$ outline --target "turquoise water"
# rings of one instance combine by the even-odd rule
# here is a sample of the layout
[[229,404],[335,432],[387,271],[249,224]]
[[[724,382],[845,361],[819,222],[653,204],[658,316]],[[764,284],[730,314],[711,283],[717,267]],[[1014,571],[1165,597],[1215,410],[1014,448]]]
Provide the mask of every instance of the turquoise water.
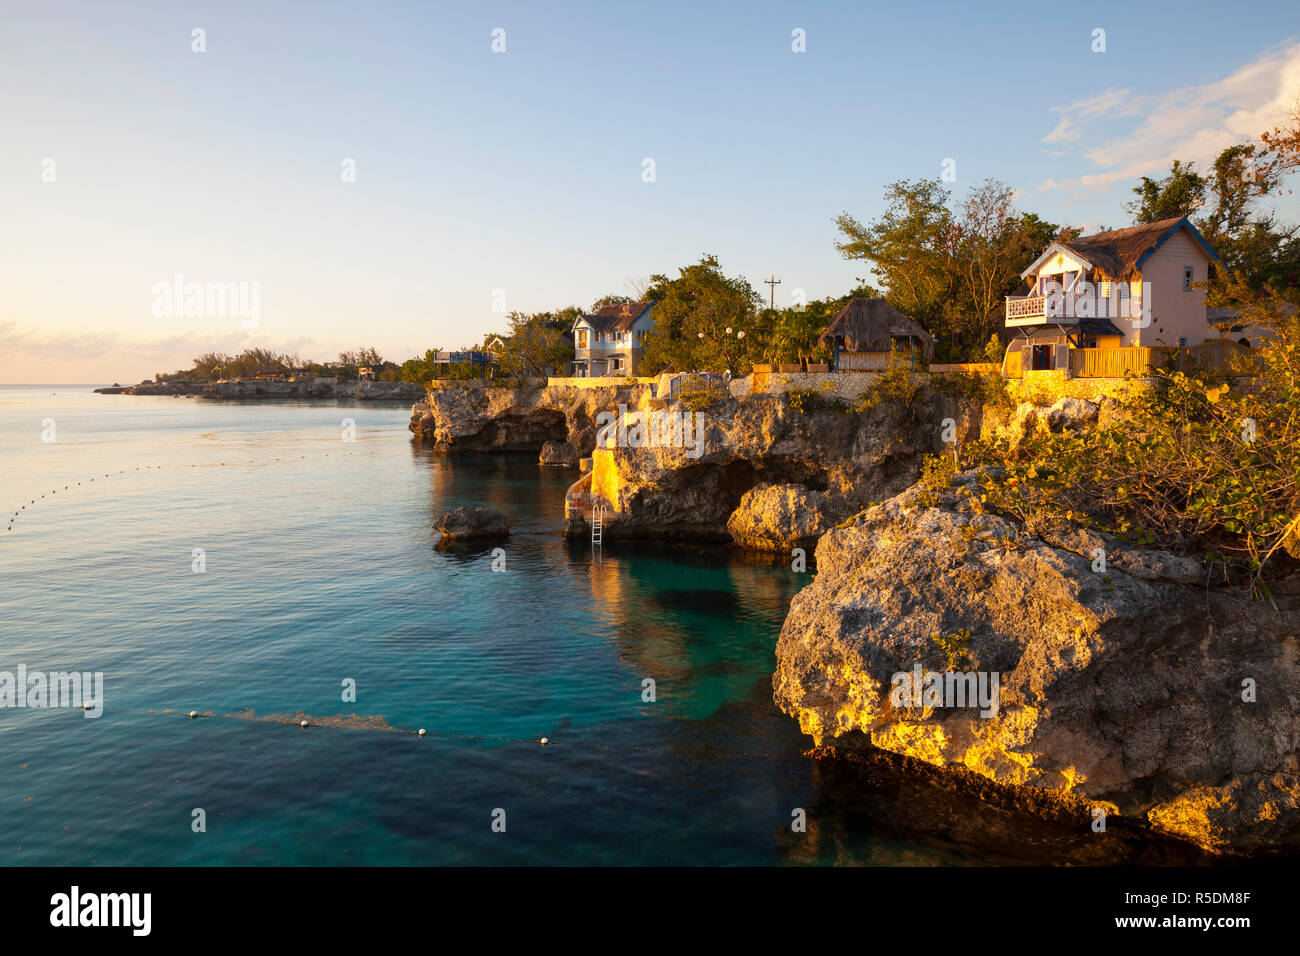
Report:
[[[804,753],[807,742],[771,702],[773,651],[789,599],[804,580],[785,565],[721,550],[604,550],[560,538],[563,493],[573,474],[542,469],[529,457],[446,457],[411,441],[407,408],[329,404],[211,403],[196,399],[92,395],[87,387],[0,387],[0,669],[103,671],[106,710],[98,720],[69,709],[0,709],[0,862],[7,864],[591,864],[961,863],[1023,858],[1001,833],[991,845],[971,846],[959,809],[886,784],[851,796]],[[505,546],[506,571],[494,572],[491,548],[443,549],[430,525],[436,513],[461,505],[488,504],[515,516],[517,533]],[[429,737],[356,727],[337,717],[350,714],[402,730],[428,729]],[[808,833],[789,827],[794,807],[808,810]],[[256,719],[302,713],[313,726]],[[657,701],[641,700],[645,678],[656,681]],[[343,680],[356,682],[356,703],[342,701]],[[195,807],[206,812],[206,833],[191,828]],[[495,809],[505,810],[505,833],[491,830]],[[239,718],[186,720],[189,710]],[[355,441],[343,441],[344,418],[355,421]],[[45,420],[53,419],[55,442],[41,441]],[[203,549],[205,571],[193,571],[194,549]]]

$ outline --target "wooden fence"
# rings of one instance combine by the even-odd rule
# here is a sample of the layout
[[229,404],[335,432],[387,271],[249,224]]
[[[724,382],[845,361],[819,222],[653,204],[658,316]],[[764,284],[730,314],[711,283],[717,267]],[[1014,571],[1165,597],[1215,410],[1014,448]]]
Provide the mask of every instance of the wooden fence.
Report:
[[[1173,367],[1184,372],[1203,370],[1229,371],[1235,358],[1250,357],[1250,349],[1226,339],[1216,339],[1193,347],[1144,347],[1138,346],[1115,348],[1069,349],[1069,376],[1080,378],[1123,378],[1130,373],[1145,378],[1154,367]],[[1007,352],[1003,366],[1003,376],[1008,379],[1021,378],[1025,371],[1023,364],[1024,351]]]

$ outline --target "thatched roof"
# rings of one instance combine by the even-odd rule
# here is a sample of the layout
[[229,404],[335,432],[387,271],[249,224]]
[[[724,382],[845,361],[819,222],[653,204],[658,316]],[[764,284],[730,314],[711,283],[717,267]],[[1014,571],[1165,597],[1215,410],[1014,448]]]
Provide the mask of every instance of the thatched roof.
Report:
[[835,339],[839,339],[841,348],[853,352],[889,352],[892,339],[911,339],[919,344],[927,358],[933,357],[935,342],[933,336],[912,320],[898,312],[882,299],[861,297],[850,300],[837,314],[819,340],[820,344],[830,347]]
[[1186,217],[1175,217],[1155,222],[1097,233],[1061,244],[1110,278],[1123,281],[1137,278],[1146,259],[1167,240],[1181,229],[1187,229],[1192,238],[1202,246],[1211,259],[1219,259],[1213,250]]

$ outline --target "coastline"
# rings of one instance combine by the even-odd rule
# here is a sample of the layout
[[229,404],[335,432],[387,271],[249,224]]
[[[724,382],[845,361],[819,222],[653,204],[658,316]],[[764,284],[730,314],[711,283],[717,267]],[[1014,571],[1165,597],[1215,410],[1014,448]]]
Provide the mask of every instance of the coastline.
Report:
[[327,399],[350,399],[358,401],[418,401],[426,395],[423,386],[408,382],[380,382],[317,378],[306,381],[253,380],[249,381],[141,383],[133,386],[109,386],[92,389],[95,394],[194,397],[216,400],[247,400],[252,399],[275,400],[312,398]]

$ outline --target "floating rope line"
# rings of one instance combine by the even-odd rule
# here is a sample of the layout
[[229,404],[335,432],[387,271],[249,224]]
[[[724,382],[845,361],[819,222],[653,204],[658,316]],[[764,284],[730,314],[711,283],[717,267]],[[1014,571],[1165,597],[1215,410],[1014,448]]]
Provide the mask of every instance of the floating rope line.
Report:
[[[212,468],[230,465],[242,466],[247,464],[259,467],[268,467],[282,460],[279,456],[269,461],[260,461],[253,459],[238,462],[198,463],[171,465],[156,465],[136,466],[131,473],[154,471],[171,471],[192,468]],[[32,499],[11,514],[5,532],[12,531],[16,519],[31,505],[35,505],[37,501],[45,499],[46,495],[42,494],[37,498]],[[91,477],[84,482],[79,481],[72,485],[65,485],[63,490],[67,491],[94,482],[97,477]],[[124,468],[115,474],[103,472],[102,478],[107,479],[128,474]],[[355,450],[345,454],[350,458],[359,455]],[[373,457],[379,453],[371,450],[368,455]],[[49,491],[50,495],[57,494],[57,489]],[[302,455],[299,460],[305,460],[308,456]],[[324,457],[329,457],[331,453],[325,453]]]
[[[349,714],[323,717],[309,715],[302,711],[291,714],[277,713],[258,715],[251,708],[228,714],[167,709],[104,708],[106,712],[119,713],[141,716],[167,716],[190,720],[229,720],[297,726],[303,729],[316,728],[366,731],[423,737],[506,743],[516,743],[547,747],[555,747],[557,742],[547,737],[523,738],[493,735],[445,732],[422,728],[413,729],[391,725],[382,716]],[[659,746],[621,745],[581,740],[574,742],[576,746],[609,752],[650,751],[664,748]],[[729,755],[737,757],[763,757],[783,760],[787,755],[766,752],[728,751]]]
[[400,734],[421,737],[427,736],[496,742],[519,743],[547,746],[553,743],[548,737],[526,738],[445,732],[398,727],[390,724],[381,716],[375,715],[362,716],[354,714],[319,717],[300,712],[285,714],[277,713],[258,715],[251,709],[221,715],[211,711],[182,711],[170,709],[156,709],[104,708],[108,712],[150,716],[169,716],[192,720],[231,720],[278,724],[287,726],[296,725],[304,729],[311,728],[345,729]]

